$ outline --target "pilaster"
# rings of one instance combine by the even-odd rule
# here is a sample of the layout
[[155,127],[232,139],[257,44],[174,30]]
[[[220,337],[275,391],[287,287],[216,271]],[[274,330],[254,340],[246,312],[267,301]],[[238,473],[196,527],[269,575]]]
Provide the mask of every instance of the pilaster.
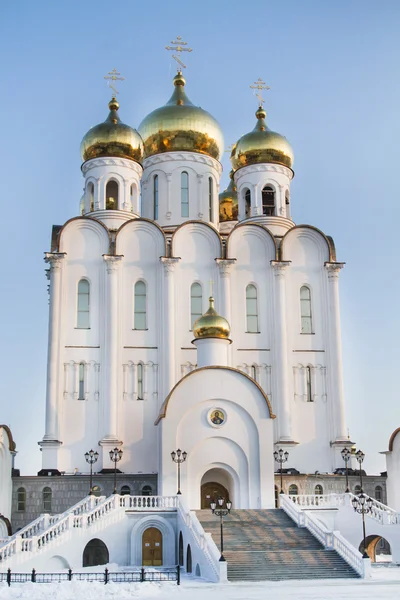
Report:
[[164,371],[161,375],[164,386],[164,391],[165,397],[176,383],[176,354],[175,331],[175,276],[174,278],[175,267],[181,258],[169,257],[159,257],[164,269],[164,302],[163,325],[163,337],[164,341],[163,346],[166,349],[164,359]]

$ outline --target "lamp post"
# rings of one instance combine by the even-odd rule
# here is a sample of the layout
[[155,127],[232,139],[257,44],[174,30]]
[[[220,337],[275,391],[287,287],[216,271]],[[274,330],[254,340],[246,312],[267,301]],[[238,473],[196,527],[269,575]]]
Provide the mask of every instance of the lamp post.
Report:
[[279,449],[279,451],[274,451],[273,455],[276,462],[280,463],[280,494],[284,494],[283,487],[283,476],[282,465],[288,460],[289,452],[287,451],[284,452],[283,449]]
[[109,451],[109,456],[111,461],[114,462],[114,489],[113,493],[116,494],[117,492],[117,477],[116,479],[117,471],[117,463],[121,460],[123,453],[122,449],[118,449],[116,446],[114,449]]
[[366,541],[365,518],[365,514],[371,512],[372,508],[373,500],[372,498],[366,495],[362,491],[358,496],[354,496],[352,500],[353,507],[356,512],[362,515],[363,535],[363,543],[364,549],[363,558],[368,558],[368,554],[366,551]]
[[178,488],[177,495],[181,495],[180,484],[180,472],[181,464],[186,461],[187,456],[187,452],[183,451],[183,453],[180,449],[176,449],[178,450],[171,452],[171,457],[174,463],[175,462],[178,466]]
[[341,454],[342,457],[345,462],[346,470],[346,488],[345,492],[348,493],[350,492],[349,488],[348,475],[348,463],[351,457],[351,451],[346,447],[342,449]]
[[[214,499],[210,504],[210,506],[212,513],[220,517],[220,526],[221,548],[221,555],[219,561],[224,562],[226,560],[223,555],[223,517],[229,514],[232,506],[230,500],[226,501],[226,508],[223,507],[225,501],[223,497],[219,497],[216,503]],[[216,506],[218,502],[218,507]]]
[[91,451],[85,453],[85,458],[86,462],[90,465],[90,491],[89,495],[93,495],[92,474],[93,476],[93,464],[97,462],[99,455],[97,451],[93,451],[93,449],[89,450]]
[[355,455],[356,458],[359,464],[360,480],[361,493],[363,492],[362,473],[362,465],[365,455],[361,450],[358,450]]

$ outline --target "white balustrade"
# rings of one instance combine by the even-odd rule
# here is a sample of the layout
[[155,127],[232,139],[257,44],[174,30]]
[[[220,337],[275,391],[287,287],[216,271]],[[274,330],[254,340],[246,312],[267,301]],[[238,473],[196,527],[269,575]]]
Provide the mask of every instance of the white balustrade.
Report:
[[141,511],[158,511],[160,510],[177,511],[177,496],[132,496],[124,495],[119,497],[120,506],[128,510]]

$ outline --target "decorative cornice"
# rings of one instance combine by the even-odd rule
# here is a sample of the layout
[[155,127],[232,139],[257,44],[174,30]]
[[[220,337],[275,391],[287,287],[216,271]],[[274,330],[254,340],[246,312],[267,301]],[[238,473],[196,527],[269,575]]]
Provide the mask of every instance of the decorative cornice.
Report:
[[234,177],[235,183],[243,176],[254,173],[263,173],[267,172],[278,173],[282,174],[286,176],[291,180],[294,176],[294,172],[289,168],[282,165],[271,163],[261,163],[259,164],[251,165],[241,168],[235,172]]
[[174,272],[176,264],[180,261],[180,257],[160,257],[160,260],[164,267],[164,270],[166,274],[173,272]]
[[202,154],[191,152],[167,152],[165,153],[161,153],[145,159],[143,163],[143,167],[144,169],[170,161],[176,162],[178,161],[199,163],[204,164],[216,170],[220,175],[222,172],[222,166],[220,162],[208,156]]
[[333,262],[325,262],[324,265],[327,271],[329,280],[333,280],[338,278],[340,270],[345,266],[345,263]]
[[216,263],[219,268],[220,273],[222,277],[225,277],[229,275],[231,270],[232,265],[234,265],[237,259],[217,259],[219,258],[215,259]]
[[82,164],[81,169],[84,176],[93,168],[114,166],[127,168],[136,172],[136,174],[140,176],[142,175],[143,167],[138,163],[134,161],[126,159],[120,158],[104,157],[106,158],[98,158],[89,160]]
[[45,257],[44,259],[46,263],[50,264],[50,271],[58,270],[62,267],[62,262],[66,255],[66,253],[45,253]]
[[110,274],[118,270],[119,265],[123,257],[123,255],[103,255],[103,258],[106,263],[107,272]]
[[279,277],[283,277],[285,273],[287,267],[289,267],[291,263],[291,261],[279,261],[271,260],[270,263],[274,270],[275,274],[275,276]]

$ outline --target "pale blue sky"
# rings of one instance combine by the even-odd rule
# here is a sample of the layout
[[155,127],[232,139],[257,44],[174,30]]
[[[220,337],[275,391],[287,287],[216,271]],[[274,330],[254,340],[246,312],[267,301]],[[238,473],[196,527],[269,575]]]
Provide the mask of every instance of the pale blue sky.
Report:
[[[2,75],[0,165],[3,189],[1,200],[3,228],[2,293],[0,297],[1,333],[0,421],[11,426],[18,447],[17,465],[24,474],[33,474],[41,467],[38,443],[44,433],[44,419],[48,306],[42,253],[49,250],[51,227],[77,214],[83,183],[80,171],[79,142],[89,127],[105,119],[110,94],[102,77],[115,66],[126,78],[119,97],[121,118],[136,127],[145,115],[169,98],[174,67],[164,47],[179,34],[195,49],[187,59],[187,90],[191,100],[211,112],[223,126],[226,147],[254,126],[256,104],[248,87],[260,76],[272,87],[265,95],[269,126],[289,138],[295,153],[295,178],[292,189],[292,209],[295,222],[313,224],[334,237],[339,259],[347,263],[341,274],[341,303],[347,415],[351,436],[366,453],[365,466],[370,473],[386,468],[378,452],[387,448],[389,434],[400,424],[398,381],[400,345],[398,227],[400,216],[398,184],[400,125],[400,2],[396,0],[293,0],[170,2],[165,1],[107,0],[17,0],[0,3],[0,71]],[[228,152],[223,158],[225,182],[229,171]]]

